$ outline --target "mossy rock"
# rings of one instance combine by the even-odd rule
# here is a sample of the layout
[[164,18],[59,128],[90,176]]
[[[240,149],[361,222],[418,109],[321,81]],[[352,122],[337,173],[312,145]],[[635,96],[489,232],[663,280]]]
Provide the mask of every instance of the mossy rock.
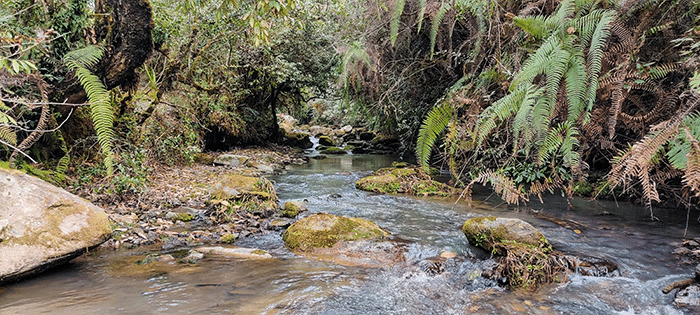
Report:
[[197,153],[194,158],[194,161],[199,164],[201,164],[210,165],[214,163],[215,157],[209,154],[205,153]]
[[309,134],[305,133],[291,132],[293,133],[284,133],[284,143],[288,145],[305,149],[313,147],[313,143],[311,142]]
[[289,201],[284,204],[281,214],[282,216],[291,218],[295,217],[301,212],[307,210],[305,205],[303,202],[297,201]]
[[346,152],[344,149],[336,147],[328,147],[321,150],[320,151],[321,153],[326,154],[333,154],[338,155],[347,154],[347,150]]
[[245,210],[249,212],[259,212],[270,213],[278,209],[278,201],[273,184],[268,179],[234,174],[227,174],[217,183],[210,189],[212,198],[212,203],[228,205],[228,209],[224,209],[227,213],[237,210]]
[[296,251],[307,251],[321,247],[327,248],[333,246],[337,243],[343,241],[351,241],[381,239],[390,234],[370,221],[358,218],[345,217],[323,213],[309,216],[298,221],[291,225],[283,234],[283,239],[289,248]]
[[539,252],[548,253],[552,251],[551,245],[541,232],[528,223],[519,219],[491,217],[477,217],[467,220],[464,224],[462,229],[470,244],[484,249],[490,252],[500,255],[506,255],[504,248],[520,247],[524,250],[531,248]]
[[320,136],[319,139],[319,144],[325,146],[332,147],[336,145],[332,138],[331,138],[328,136]]
[[399,164],[400,168],[392,167],[377,170],[373,175],[365,177],[357,181],[355,185],[357,189],[368,191],[388,194],[403,193],[407,193],[418,196],[440,196],[445,197],[450,196],[455,192],[453,188],[445,184],[432,180],[422,169],[415,166],[411,166]]

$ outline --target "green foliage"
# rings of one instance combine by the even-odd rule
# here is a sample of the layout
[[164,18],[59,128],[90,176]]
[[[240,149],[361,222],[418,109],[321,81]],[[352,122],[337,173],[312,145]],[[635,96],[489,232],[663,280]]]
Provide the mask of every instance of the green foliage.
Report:
[[13,146],[17,146],[17,136],[12,128],[17,125],[16,121],[9,115],[7,113],[10,109],[4,105],[4,103],[0,100],[0,141],[6,142]]
[[442,2],[441,6],[433,19],[432,24],[430,31],[430,58],[433,58],[436,41],[438,34],[439,29],[444,19],[446,14],[451,7],[447,2]]
[[434,107],[429,113],[420,129],[416,149],[416,154],[420,165],[426,170],[429,168],[429,160],[431,153],[433,147],[438,138],[447,127],[454,115],[454,106],[448,102],[445,102]]
[[[551,16],[517,17],[513,19],[516,24],[535,38],[544,41],[534,53],[530,55],[511,83],[510,88],[511,93],[497,101],[483,112],[475,128],[475,140],[479,146],[497,126],[496,121],[505,121],[513,117],[512,128],[514,138],[513,151],[523,150],[529,157],[534,150],[534,162],[540,165],[556,157],[562,157],[564,165],[575,171],[580,166],[580,158],[577,151],[578,143],[578,131],[576,126],[582,114],[590,111],[595,100],[601,64],[603,46],[609,34],[610,24],[616,16],[613,11],[601,9],[593,10],[582,16],[574,15],[577,10],[575,1],[563,1]],[[567,114],[566,121],[553,126],[554,111],[561,106],[567,106]],[[565,84],[566,100],[558,98],[561,84]]]
[[112,150],[112,141],[114,137],[113,125],[114,119],[114,114],[111,105],[108,92],[103,84],[98,77],[90,72],[89,68],[94,66],[102,57],[103,52],[101,47],[92,45],[84,48],[67,53],[64,58],[64,62],[69,69],[74,70],[76,75],[80,81],[87,94],[90,106],[93,123],[96,132],[103,156],[108,176],[112,175],[114,167],[114,158]]
[[[400,20],[404,9],[405,4],[405,0],[398,0],[394,2],[394,7],[392,12],[392,16],[390,22],[390,34],[391,46],[395,45],[398,36]],[[425,10],[425,6],[423,6],[423,10]],[[422,21],[422,18],[419,19]],[[420,25],[419,28],[420,30]]]

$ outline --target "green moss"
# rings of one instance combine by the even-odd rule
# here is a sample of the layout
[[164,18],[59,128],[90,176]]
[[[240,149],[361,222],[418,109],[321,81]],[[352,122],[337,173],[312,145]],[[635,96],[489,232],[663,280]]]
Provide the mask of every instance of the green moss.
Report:
[[392,167],[397,168],[405,168],[409,166],[410,164],[406,162],[392,162]]
[[343,149],[336,147],[330,147],[320,150],[321,153],[326,154],[334,154],[338,155],[347,154],[347,153],[348,152]]
[[452,188],[444,184],[432,180],[430,181],[423,181],[416,184],[412,187],[415,195],[422,196],[436,196],[447,197],[452,195]]
[[292,218],[297,216],[300,210],[296,203],[290,201],[285,203],[282,211],[281,214],[283,216]]
[[236,236],[232,234],[228,233],[229,234],[223,234],[225,235],[221,236],[219,240],[221,243],[230,244],[234,243],[236,240]]
[[257,255],[266,255],[269,253],[265,251],[260,249],[256,249],[251,252],[251,253]]
[[188,213],[178,213],[173,220],[175,221],[179,220],[185,222],[191,221],[194,218],[192,214]]
[[335,146],[335,142],[328,136],[320,136],[319,139],[319,144],[326,146]]
[[418,196],[440,196],[444,197],[451,196],[454,191],[450,186],[433,180],[424,172],[419,168],[400,164],[398,165],[406,168],[383,168],[376,171],[373,175],[363,178],[356,182],[356,188],[367,191],[382,193],[391,193],[406,192]]
[[369,221],[357,218],[351,218],[338,216],[327,214],[317,214],[305,218],[293,224],[287,229],[283,235],[283,239],[290,249],[295,250],[305,251],[320,247],[331,247],[340,241],[354,241],[358,240],[382,238],[388,234],[373,223]]

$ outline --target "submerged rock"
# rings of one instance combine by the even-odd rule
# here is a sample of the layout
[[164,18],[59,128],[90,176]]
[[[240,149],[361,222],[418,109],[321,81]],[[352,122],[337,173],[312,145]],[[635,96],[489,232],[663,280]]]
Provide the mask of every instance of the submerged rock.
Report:
[[112,232],[107,214],[100,208],[62,189],[36,178],[17,171],[0,168],[0,231],[0,284],[38,273],[49,268],[66,262],[84,253],[89,249],[97,246],[110,238]]
[[267,259],[274,258],[271,254],[263,250],[251,248],[237,247],[227,247],[217,246],[215,247],[201,247],[197,248],[197,250],[206,254],[212,254],[221,256],[238,258]]
[[332,247],[337,243],[343,241],[351,241],[375,239],[380,239],[390,234],[370,221],[358,218],[352,218],[322,213],[309,216],[298,221],[291,225],[283,234],[283,239],[289,248],[296,251],[307,251],[321,247]]
[[454,189],[447,185],[433,180],[421,169],[417,167],[409,167],[401,164],[399,168],[393,167],[379,169],[372,175],[362,178],[355,183],[356,188],[367,191],[390,194],[401,193],[407,193],[418,196],[449,196],[454,193]]
[[520,244],[530,247],[543,249],[546,254],[552,251],[551,246],[542,233],[527,222],[519,219],[490,217],[477,217],[467,220],[464,224],[462,229],[470,244],[504,256],[503,246],[516,246]]

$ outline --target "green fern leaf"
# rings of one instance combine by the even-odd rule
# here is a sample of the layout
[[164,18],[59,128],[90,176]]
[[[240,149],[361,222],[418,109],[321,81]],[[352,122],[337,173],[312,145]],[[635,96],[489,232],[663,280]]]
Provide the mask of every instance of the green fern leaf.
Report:
[[398,36],[398,32],[400,24],[401,16],[403,12],[405,4],[405,0],[397,0],[394,4],[394,8],[392,12],[392,15],[390,23],[390,33],[391,45],[394,46]]
[[418,8],[419,12],[417,16],[417,32],[415,33],[420,33],[423,21],[427,6],[427,0],[418,0]]
[[587,110],[591,110],[596,98],[596,92],[598,88],[598,80],[601,69],[602,63],[603,48],[610,33],[610,26],[616,17],[616,12],[608,10],[602,13],[601,17],[592,36],[591,42],[588,55],[588,89],[586,94],[587,106]]
[[92,120],[102,152],[104,156],[104,161],[109,177],[113,172],[114,159],[111,142],[114,137],[113,126],[114,116],[109,99],[108,91],[104,85],[96,75],[92,74],[88,68],[95,65],[102,58],[102,49],[97,46],[87,46],[87,47],[67,53],[63,60],[69,68],[76,71],[74,72],[85,90],[89,100]]
[[439,29],[439,25],[440,26],[446,14],[450,7],[446,2],[442,2],[441,6],[434,18],[432,22],[432,26],[430,32],[430,57],[432,60],[437,37]]
[[420,165],[426,170],[429,168],[429,164],[428,164],[432,149],[439,135],[443,132],[450,122],[454,114],[454,108],[450,102],[444,102],[432,108],[420,128],[416,148],[417,159]]
[[[13,146],[17,145],[17,138],[16,133],[12,130],[12,126],[16,126],[16,121],[11,117],[3,112],[0,112],[0,140],[8,143]],[[9,110],[4,104],[0,102],[0,110]]]

